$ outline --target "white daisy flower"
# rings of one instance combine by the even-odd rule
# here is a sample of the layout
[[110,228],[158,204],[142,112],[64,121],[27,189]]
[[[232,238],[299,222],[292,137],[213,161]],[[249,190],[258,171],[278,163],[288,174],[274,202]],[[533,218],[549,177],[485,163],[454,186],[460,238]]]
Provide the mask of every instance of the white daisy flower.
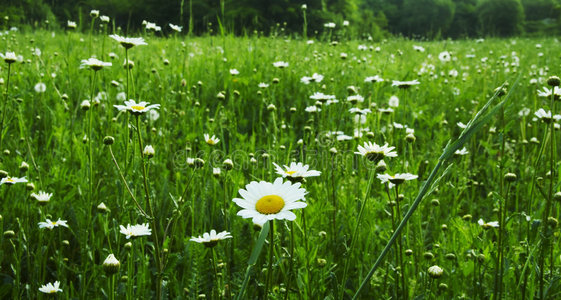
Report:
[[285,68],[289,66],[289,63],[287,62],[282,61],[278,61],[273,63],[273,66],[277,68]]
[[408,88],[411,86],[415,85],[419,85],[420,83],[417,79],[410,81],[401,81],[393,80],[392,82],[392,86],[396,86],[399,88]]
[[19,178],[15,177],[13,177],[7,176],[9,177],[5,177],[0,180],[0,185],[5,184],[14,185],[12,184],[21,183],[25,183],[29,181],[24,177]]
[[382,82],[385,80],[378,75],[374,75],[376,76],[370,76],[365,78],[364,82],[376,83],[377,82]]
[[126,228],[122,225],[120,225],[120,233],[124,234],[126,237],[126,239],[143,236],[151,235],[151,230],[146,222],[145,224],[140,224],[131,226],[129,223]]
[[302,180],[307,177],[313,177],[321,175],[320,171],[313,170],[309,170],[309,166],[305,165],[300,162],[296,163],[292,161],[289,167],[285,165],[281,167],[275,163],[273,163],[276,169],[276,173],[280,175],[284,178],[288,178],[290,180],[294,182],[298,182]]
[[546,87],[543,88],[543,91],[539,90],[536,92],[538,92],[538,96],[543,97],[550,98],[553,92],[554,97],[556,100],[560,98],[561,96],[561,88],[557,86],[556,86],[551,89],[551,90]]
[[258,87],[264,89],[268,88],[269,86],[269,84],[261,82],[261,83],[258,84]]
[[236,69],[231,69],[230,68],[229,73],[234,76],[239,74],[239,71]]
[[182,30],[182,26],[175,25],[170,23],[169,26],[171,29],[177,32],[181,32]]
[[38,224],[40,229],[42,228],[46,228],[51,230],[55,227],[61,226],[66,227],[68,228],[67,221],[65,220],[61,220],[60,218],[56,221],[51,221],[50,219],[46,219],[46,221],[44,222],[39,222]]
[[358,95],[354,95],[348,96],[346,100],[351,103],[364,102],[364,98],[363,96],[356,94]]
[[76,22],[68,20],[67,23],[67,27],[73,29],[75,29],[77,26]]
[[203,244],[207,247],[211,248],[215,246],[219,241],[227,239],[232,238],[231,233],[224,231],[218,233],[213,229],[209,233],[205,233],[201,236],[197,237],[193,237],[189,240],[191,241]]
[[397,157],[397,153],[394,151],[395,147],[389,147],[387,143],[382,146],[380,146],[375,143],[369,142],[365,142],[363,146],[358,145],[358,152],[354,153],[364,156],[371,161],[377,162],[381,160],[385,157]]
[[463,149],[459,149],[455,151],[455,154],[457,155],[464,156],[462,155],[466,155],[470,152],[466,149],[466,147],[461,148]]
[[102,15],[101,17],[100,15],[100,20],[104,23],[108,23],[110,22],[110,18],[108,16],[104,15]]
[[542,108],[541,108],[533,114],[537,117],[543,121],[547,123],[548,123],[551,121],[552,115],[551,111],[546,111]]
[[40,203],[45,203],[49,202],[53,194],[51,193],[47,193],[43,191],[39,191],[39,193],[38,194],[34,193],[33,192],[30,196],[34,198]]
[[112,66],[112,63],[108,62],[104,62],[93,57],[86,60],[82,60],[81,62],[80,69],[88,67],[95,71],[101,70],[103,67],[107,67]]
[[58,281],[53,282],[55,283],[47,283],[46,285],[42,285],[39,289],[40,292],[47,294],[53,294],[58,292],[62,292],[62,289],[60,289],[60,282]]
[[0,53],[0,58],[4,59],[5,62],[9,64],[13,63],[17,61],[17,57],[15,53],[13,52],[7,52],[4,54]]
[[388,182],[390,182],[396,185],[398,185],[404,183],[405,181],[417,179],[418,177],[419,176],[408,173],[397,173],[393,175],[387,174],[377,174],[377,178],[380,179],[381,183],[384,184]]
[[114,105],[114,107],[118,109],[120,111],[129,111],[135,115],[139,115],[149,111],[153,109],[159,109],[160,105],[161,104],[157,104],[147,105],[150,103],[146,102],[142,101],[143,102],[136,103],[135,100],[129,99],[131,100],[125,101],[125,105]]
[[391,96],[389,100],[389,105],[390,107],[394,107],[395,108],[399,106],[399,98],[396,96]]
[[220,142],[220,138],[219,140],[215,135],[210,136],[209,134],[204,134],[204,139],[207,144],[211,145],[215,145]]
[[236,214],[244,218],[252,218],[254,223],[261,226],[268,221],[276,219],[281,220],[285,219],[291,221],[295,220],[296,216],[291,210],[304,208],[308,205],[303,201],[307,192],[302,188],[300,183],[283,182],[283,178],[278,178],[272,183],[262,181],[258,182],[254,181],[246,185],[244,189],[240,189],[239,192],[242,197],[233,199],[234,202],[243,209]]
[[310,99],[316,100],[321,102],[325,102],[329,100],[333,100],[336,99],[335,95],[328,95],[324,94],[321,92],[315,92],[311,97],[310,95]]
[[142,37],[136,38],[122,37],[118,35],[113,34],[109,36],[121,44],[125,49],[129,49],[135,46],[143,45],[147,45],[147,44]]
[[425,50],[425,48],[421,46],[413,45],[413,49],[416,51],[420,52],[424,52]]
[[34,90],[38,93],[44,93],[46,90],[46,85],[44,83],[40,82],[38,83],[34,86]]
[[497,228],[499,227],[499,223],[498,221],[486,222],[482,219],[481,218],[478,220],[478,224],[484,228],[484,229],[488,229],[493,228],[491,227]]
[[321,109],[320,109],[316,106],[309,106],[305,108],[305,111],[308,112],[313,113],[321,111]]
[[361,115],[365,115],[371,113],[371,110],[367,108],[366,109],[352,108],[348,110],[350,111],[348,112]]
[[439,57],[438,57],[441,62],[449,62],[451,59],[451,55],[448,51],[444,51],[439,54]]

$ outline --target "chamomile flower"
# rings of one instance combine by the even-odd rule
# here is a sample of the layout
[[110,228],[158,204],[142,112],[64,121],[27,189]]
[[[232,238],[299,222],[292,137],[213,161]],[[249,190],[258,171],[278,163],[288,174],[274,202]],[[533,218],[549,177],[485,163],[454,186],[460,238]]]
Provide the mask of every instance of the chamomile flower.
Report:
[[209,232],[210,233],[205,233],[201,236],[197,237],[193,237],[189,240],[191,241],[203,244],[207,247],[211,248],[215,246],[219,241],[227,239],[232,238],[231,234],[229,232],[225,231],[218,233],[214,229]]
[[246,185],[244,189],[240,189],[239,192],[242,197],[233,199],[234,202],[243,209],[236,214],[244,218],[252,218],[254,223],[261,226],[268,221],[276,219],[281,220],[285,219],[291,221],[295,220],[296,216],[291,210],[296,209],[300,209],[306,207],[307,203],[303,202],[305,196],[307,192],[302,188],[300,183],[283,182],[283,178],[277,178],[273,183],[262,181],[258,182],[254,181]]
[[538,90],[538,96],[543,97],[550,98],[552,94],[554,95],[554,99],[557,100],[561,97],[561,88],[557,87],[559,86],[555,86],[551,89],[549,89],[545,87],[543,88],[543,92],[542,90]]
[[181,32],[182,30],[182,26],[175,25],[170,23],[169,26],[171,29],[177,32]]
[[4,54],[0,53],[0,58],[2,58],[5,62],[9,64],[13,63],[17,61],[17,57],[15,53],[13,52],[7,52]]
[[7,177],[2,178],[0,181],[0,185],[5,184],[14,185],[12,184],[21,183],[25,183],[29,181],[24,177],[22,177],[20,178],[7,176]]
[[62,292],[62,289],[60,289],[60,282],[58,281],[53,282],[55,283],[47,283],[46,285],[42,285],[39,289],[40,292],[47,294],[54,294],[58,292]]
[[71,29],[75,29],[77,26],[76,22],[68,20],[67,23],[67,27]]
[[93,57],[86,60],[82,60],[81,62],[80,69],[88,67],[95,71],[101,70],[103,67],[107,67],[112,66],[112,63],[108,62],[104,62]]
[[392,86],[395,86],[399,88],[405,89],[410,87],[414,85],[419,85],[420,83],[419,81],[415,79],[416,80],[406,81],[401,81],[393,80],[392,82]]
[[354,153],[364,156],[371,161],[376,162],[381,160],[386,157],[396,157],[397,153],[394,151],[395,147],[390,147],[387,143],[382,146],[377,145],[376,143],[370,142],[365,142],[363,146],[358,145],[358,152]]
[[275,163],[273,163],[276,169],[276,173],[284,178],[286,178],[294,182],[298,182],[302,180],[307,177],[312,177],[321,175],[320,171],[313,170],[309,170],[309,166],[305,165],[300,162],[297,163],[293,162],[288,166],[284,165],[283,168]]
[[51,230],[55,227],[61,226],[66,227],[68,228],[67,221],[65,220],[61,220],[60,218],[56,221],[51,221],[50,219],[46,219],[46,221],[44,222],[38,222],[39,228],[46,228]]
[[147,45],[147,44],[142,37],[136,38],[122,37],[118,35],[114,34],[113,34],[109,36],[121,44],[125,49],[129,49],[135,46],[143,45]]
[[551,111],[546,111],[542,108],[538,109],[534,114],[534,115],[546,123],[547,123],[551,122],[552,116],[552,115]]
[[478,224],[485,229],[496,228],[500,227],[499,226],[499,222],[498,221],[486,222],[482,219],[481,218],[478,220]]
[[370,76],[365,78],[364,82],[376,83],[377,82],[382,82],[385,80],[378,75],[374,75],[376,76]]
[[413,180],[419,178],[417,177],[419,176],[408,173],[397,173],[393,175],[387,174],[378,174],[377,177],[381,182],[383,184],[389,182],[394,183],[392,184],[398,185],[403,183],[406,181]]
[[128,111],[132,113],[132,114],[139,115],[149,111],[153,109],[159,109],[160,105],[161,104],[157,104],[147,105],[150,103],[142,101],[138,103],[134,102],[136,101],[131,99],[127,101],[125,101],[125,105],[114,105],[114,107],[118,109],[120,111]]
[[449,62],[451,59],[451,55],[448,51],[444,51],[440,53],[438,57],[441,62]]
[[50,197],[51,198],[53,194],[51,193],[47,193],[43,191],[39,191],[38,194],[34,193],[33,192],[30,196],[36,199],[40,204],[44,204],[50,201]]
[[145,224],[141,224],[130,226],[132,225],[128,224],[127,227],[120,225],[120,233],[124,234],[126,238],[127,239],[143,236],[151,235],[151,230],[146,222]]
[[274,67],[282,69],[283,68],[285,68],[289,66],[289,63],[288,62],[280,61],[276,61],[278,62],[274,62],[273,65]]
[[206,143],[212,146],[213,145],[215,145],[220,142],[220,138],[219,140],[215,135],[210,136],[209,134],[204,134],[204,139]]

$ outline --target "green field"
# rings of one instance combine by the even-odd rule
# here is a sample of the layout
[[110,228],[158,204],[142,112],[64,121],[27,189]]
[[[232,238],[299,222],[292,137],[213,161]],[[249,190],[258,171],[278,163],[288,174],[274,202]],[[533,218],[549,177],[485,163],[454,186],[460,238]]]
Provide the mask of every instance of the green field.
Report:
[[[500,39],[424,42],[394,38],[378,42],[324,36],[311,42],[286,36],[258,37],[208,36],[192,38],[144,36],[145,44],[126,49],[109,36],[47,31],[2,32],[0,46],[4,59],[0,60],[1,176],[0,297],[7,299],[48,298],[41,286],[58,281],[60,291],[52,290],[60,299],[195,299],[350,299],[354,295],[359,299],[556,299],[561,297],[559,231],[561,189],[558,118],[534,114],[541,108],[559,113],[558,96],[540,96],[550,77],[561,74],[557,39]],[[322,173],[293,184],[285,177],[283,194],[268,196],[267,186],[279,177],[274,164],[285,165],[298,161]],[[270,220],[262,227],[236,214],[243,209],[233,199],[258,197],[253,211],[270,218],[286,204],[299,203],[295,220]],[[408,210],[419,204],[376,269],[373,265]],[[396,155],[356,154],[366,141],[393,147]],[[229,232],[232,237],[204,244],[190,240],[212,230]],[[125,105],[126,98],[160,105],[146,113],[138,112],[145,104],[121,111],[113,105]],[[120,226],[146,224],[151,231],[145,236],[124,235]],[[113,64],[96,71],[81,62],[92,57]],[[408,172],[419,177],[402,183],[391,175]],[[120,263],[118,268],[103,263],[111,253]],[[377,178],[383,174],[399,185],[391,187]],[[395,80],[419,82],[411,86],[395,86]],[[205,140],[204,134],[215,135],[219,142]],[[134,62],[134,68],[123,68],[127,59]],[[376,75],[384,81],[365,82]],[[505,83],[505,94],[494,91]],[[144,151],[145,145],[152,145],[154,153]],[[276,67],[274,62],[287,62],[286,67]],[[53,194],[51,198],[37,194],[41,191]],[[244,193],[255,186],[256,193]]]

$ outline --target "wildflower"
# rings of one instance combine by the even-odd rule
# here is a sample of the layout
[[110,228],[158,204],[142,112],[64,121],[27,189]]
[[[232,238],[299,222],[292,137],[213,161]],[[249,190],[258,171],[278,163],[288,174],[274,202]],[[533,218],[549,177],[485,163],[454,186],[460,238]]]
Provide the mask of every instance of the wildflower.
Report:
[[143,45],[147,45],[147,44],[142,37],[136,38],[121,37],[121,36],[113,34],[109,36],[121,44],[125,49],[129,49],[135,46]]
[[443,273],[443,269],[436,265],[429,267],[428,272],[429,276],[433,278],[437,278],[441,277]]
[[325,28],[329,28],[332,29],[336,27],[336,24],[332,22],[327,22],[329,23],[325,23],[324,26]]
[[547,112],[542,108],[541,108],[533,114],[537,117],[546,123],[550,123],[552,118],[552,114],[551,111],[547,111]]
[[424,52],[425,50],[425,48],[421,46],[413,45],[413,49],[416,51],[420,52]]
[[90,16],[93,18],[97,18],[99,15],[99,10],[91,10],[90,12]]
[[305,108],[305,111],[308,112],[313,113],[321,111],[321,109],[320,109],[316,106],[309,106]]
[[61,220],[60,218],[56,221],[51,221],[50,219],[46,219],[46,221],[44,222],[38,222],[39,228],[46,228],[51,230],[55,227],[61,226],[66,227],[68,228],[67,221],[65,220]]
[[181,32],[182,30],[182,26],[175,25],[170,23],[169,26],[171,29],[177,32]]
[[42,285],[39,289],[40,292],[47,294],[54,294],[58,292],[62,292],[62,289],[60,289],[60,283],[59,281],[55,281],[53,285],[53,283],[47,283],[46,285]]
[[451,59],[451,55],[448,51],[444,51],[440,53],[438,57],[441,62],[449,62]]
[[466,155],[470,152],[464,147],[461,149],[459,149],[455,151],[455,154],[457,155],[464,156],[462,155]]
[[549,89],[545,87],[544,86],[543,91],[539,90],[537,91],[539,97],[543,97],[550,98],[552,95],[553,93],[554,100],[559,100],[561,97],[561,89],[559,86],[555,86],[551,89]]
[[325,76],[315,73],[310,77],[305,76],[301,78],[301,82],[307,85],[308,84],[311,82],[316,82],[318,83],[322,81],[324,77]]
[[216,246],[219,241],[227,239],[232,238],[231,234],[229,232],[225,231],[218,233],[214,229],[209,232],[210,233],[205,233],[201,236],[197,237],[193,237],[189,240],[191,241],[203,244],[205,246],[211,248],[215,246]]
[[282,61],[278,61],[273,63],[273,66],[280,69],[285,68],[289,66],[289,63],[287,62]]
[[25,183],[29,181],[24,177],[22,177],[20,178],[7,176],[7,177],[2,178],[0,181],[0,185],[5,184],[14,185],[12,184],[21,183]]
[[313,170],[309,170],[309,166],[305,165],[300,162],[297,163],[293,162],[289,166],[283,165],[285,166],[281,167],[275,163],[273,163],[276,169],[276,173],[280,175],[284,178],[286,178],[294,182],[299,182],[303,180],[307,177],[312,177],[321,175],[320,171]]
[[105,23],[109,23],[110,22],[110,18],[107,16],[104,15],[100,16],[100,18],[101,22]]
[[160,105],[161,104],[157,104],[147,105],[150,103],[146,102],[142,101],[143,102],[136,103],[135,100],[129,99],[131,100],[125,101],[125,105],[114,105],[115,109],[116,108],[120,111],[128,111],[135,115],[139,115],[144,113],[153,109],[159,109]]
[[366,109],[352,108],[348,110],[350,111],[348,112],[360,115],[365,115],[371,113],[371,110],[367,108]]
[[43,191],[39,191],[39,193],[38,194],[34,193],[33,192],[30,196],[34,198],[41,204],[45,204],[49,202],[53,194],[51,193],[47,193]]
[[398,86],[396,87],[405,89],[410,87],[411,86],[420,84],[421,83],[417,80],[407,81],[401,81],[393,80],[392,82],[392,86]]
[[389,100],[389,104],[387,104],[391,107],[397,108],[399,105],[399,98],[396,96],[391,96]]
[[394,151],[395,147],[389,147],[387,143],[382,146],[380,146],[375,143],[369,142],[365,142],[363,146],[358,145],[358,152],[354,153],[364,156],[371,161],[377,163],[385,157],[396,157],[397,153]]
[[264,89],[268,88],[269,86],[270,85],[262,82],[258,84],[258,87]]
[[350,23],[349,22],[348,20],[344,20],[342,24],[344,27],[348,27]]
[[240,72],[236,69],[230,69],[229,72],[232,76],[238,75],[239,73]]
[[149,227],[147,223],[143,223],[145,224],[140,224],[131,226],[129,223],[126,228],[122,225],[120,225],[120,232],[126,236],[126,239],[143,236],[151,235],[151,229],[149,229]]
[[93,57],[86,60],[82,60],[81,62],[80,69],[88,67],[95,71],[101,70],[103,67],[107,67],[112,66],[112,63],[108,62],[104,62]]
[[417,179],[418,177],[419,176],[408,173],[396,173],[395,175],[383,174],[378,174],[377,177],[381,182],[383,184],[387,182],[390,182],[396,185],[398,185],[404,183],[405,181]]
[[17,61],[17,57],[15,53],[13,52],[7,52],[4,54],[0,53],[0,58],[4,59],[5,62],[9,64],[13,63]]
[[155,151],[152,145],[146,145],[143,151],[143,155],[148,158],[150,158],[154,157],[155,153]]
[[302,4],[301,8],[302,10],[306,10],[307,9],[307,5],[306,4]]
[[310,99],[316,100],[321,102],[325,102],[329,100],[334,100],[336,97],[333,95],[326,95],[320,92],[315,92],[311,97],[310,95]]
[[207,144],[211,145],[215,145],[220,142],[220,138],[219,140],[215,135],[212,135],[212,137],[208,134],[204,134],[204,139]]
[[213,168],[212,172],[213,176],[217,178],[220,177],[221,171],[221,169],[219,168]]
[[44,93],[46,90],[46,85],[44,83],[40,82],[38,83],[34,86],[34,90],[38,93]]
[[254,223],[261,226],[269,220],[277,219],[281,220],[285,219],[291,221],[295,220],[296,216],[291,210],[294,209],[300,209],[306,207],[308,204],[299,200],[303,200],[307,192],[302,188],[300,183],[283,182],[283,178],[278,178],[272,183],[261,181],[259,182],[253,181],[245,186],[245,189],[240,189],[239,192],[242,197],[233,199],[234,202],[243,209],[236,214],[244,218],[252,218]]
[[382,82],[385,80],[378,75],[376,75],[374,76],[366,77],[364,81],[365,82],[375,83],[376,82]]
[[499,223],[498,221],[486,222],[482,219],[479,219],[478,222],[478,224],[484,228],[484,229],[497,228],[499,227]]
[[120,263],[113,254],[109,254],[107,258],[105,259],[103,263],[103,267],[104,271],[108,274],[114,274],[118,272],[120,267]]
[[350,103],[355,104],[353,103],[362,102],[364,101],[364,97],[360,95],[356,94],[358,95],[354,95],[348,96],[346,100]]
[[75,29],[77,26],[76,22],[68,20],[67,23],[67,27],[71,29]]

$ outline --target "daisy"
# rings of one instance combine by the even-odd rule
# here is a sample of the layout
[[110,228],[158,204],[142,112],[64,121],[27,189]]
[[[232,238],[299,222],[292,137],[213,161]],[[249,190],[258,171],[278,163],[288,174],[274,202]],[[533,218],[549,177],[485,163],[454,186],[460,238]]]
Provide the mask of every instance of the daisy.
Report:
[[46,90],[46,85],[44,83],[40,82],[38,83],[34,86],[34,90],[38,93],[44,93]]
[[77,26],[76,22],[68,20],[67,23],[67,27],[73,29],[75,29]]
[[40,229],[43,228],[47,228],[51,230],[55,227],[61,226],[66,227],[68,228],[67,221],[65,220],[61,220],[60,218],[56,221],[51,221],[50,219],[46,219],[46,221],[44,222],[39,222],[38,224]]
[[417,179],[418,177],[419,176],[408,173],[397,173],[393,176],[386,173],[387,174],[378,174],[377,177],[381,182],[383,184],[389,182],[394,183],[392,184],[398,185],[404,183],[405,181]]
[[316,106],[309,106],[305,108],[305,111],[308,112],[313,113],[321,111],[321,109],[320,109]]
[[378,111],[384,114],[388,114],[393,112],[395,111],[391,108],[379,108]]
[[535,116],[542,120],[543,121],[547,123],[548,123],[551,121],[552,115],[551,111],[547,111],[547,112],[542,108],[539,109],[539,110],[535,112]]
[[108,23],[110,22],[110,18],[108,16],[104,15],[102,15],[101,17],[100,15],[100,20],[104,23]]
[[59,281],[55,281],[53,285],[53,283],[47,283],[46,285],[42,285],[39,289],[40,292],[47,294],[53,294],[58,292],[62,292],[62,289],[60,289],[60,283]]
[[219,241],[227,239],[232,238],[231,234],[229,232],[225,231],[218,233],[213,229],[208,233],[204,233],[203,236],[195,237],[193,237],[189,240],[191,241],[203,244],[207,247],[211,248],[215,246]]
[[348,96],[346,100],[351,103],[364,102],[364,97],[360,95],[356,94],[358,95],[354,95]]
[[269,84],[261,82],[261,83],[258,84],[258,87],[264,89],[268,88],[269,86]]
[[0,180],[0,185],[5,184],[14,185],[12,184],[21,183],[25,183],[29,181],[24,177],[19,178],[15,177],[13,177],[7,176],[9,177],[5,177]]
[[5,62],[9,64],[13,63],[17,61],[17,57],[15,53],[13,52],[7,52],[4,54],[0,53],[0,58],[4,59]]
[[380,146],[375,143],[369,142],[365,142],[363,146],[358,145],[358,152],[354,153],[364,156],[371,161],[376,162],[380,161],[385,157],[396,157],[397,153],[394,151],[395,147],[389,147],[387,143],[382,146]]
[[285,68],[289,66],[289,63],[287,62],[281,61],[277,61],[279,62],[274,62],[273,65],[274,67],[282,69],[283,68]]
[[107,272],[109,274],[113,274],[117,273],[120,267],[120,263],[114,255],[115,254],[109,254],[107,258],[104,261],[102,265],[106,273]]
[[316,100],[321,102],[325,102],[328,100],[332,100],[336,98],[334,95],[326,95],[321,92],[315,92],[311,97],[310,95],[310,99]]
[[125,105],[114,105],[114,107],[118,109],[120,111],[129,111],[135,115],[139,115],[144,113],[153,109],[159,109],[160,105],[160,104],[147,105],[150,103],[146,102],[142,101],[143,102],[136,103],[135,100],[129,99],[131,100],[125,101]]
[[478,224],[484,228],[484,229],[497,228],[499,227],[499,223],[498,221],[486,222],[482,219],[481,218],[478,220]]
[[537,96],[550,98],[553,92],[554,98],[555,100],[559,100],[561,96],[561,88],[560,88],[557,86],[556,86],[551,89],[551,90],[545,87],[544,86],[543,91],[539,90],[537,91],[539,95]]
[[365,115],[371,113],[371,110],[367,108],[366,109],[352,108],[348,110],[350,111],[348,112],[361,115]]
[[36,199],[40,204],[44,204],[50,201],[50,197],[51,198],[53,194],[51,193],[47,193],[43,191],[39,191],[39,192],[37,195],[36,193],[32,193],[30,196]]
[[234,76],[239,74],[239,71],[236,69],[231,69],[230,68],[229,73]]
[[396,96],[391,96],[389,100],[389,104],[387,104],[391,107],[397,108],[399,105],[399,98]]
[[393,80],[392,82],[392,86],[398,86],[396,87],[401,88],[405,89],[411,87],[409,86],[418,85],[421,83],[419,81],[415,79],[416,80],[408,81],[401,81]]
[[440,53],[438,59],[442,62],[447,62],[451,60],[451,55],[448,51],[444,51]]
[[169,26],[171,29],[177,32],[181,32],[182,30],[182,26],[175,25],[170,23]]
[[212,137],[208,134],[204,134],[204,139],[207,144],[211,145],[215,145],[220,142],[220,138],[219,140],[215,135],[212,135]]
[[283,165],[285,166],[281,167],[275,163],[273,163],[276,169],[276,173],[280,175],[284,178],[287,178],[293,182],[298,182],[302,180],[307,177],[313,177],[321,175],[320,171],[313,170],[309,170],[309,166],[305,165],[300,162],[297,163],[293,162],[289,166]]
[[82,60],[81,62],[80,69],[88,67],[95,71],[101,70],[103,67],[107,67],[112,66],[112,63],[108,62],[104,62],[92,57],[86,60]]
[[424,52],[425,50],[425,48],[421,46],[413,45],[413,49],[416,51],[420,52]]
[[147,223],[143,223],[145,224],[140,224],[131,226],[129,223],[126,228],[122,225],[120,225],[120,232],[126,236],[126,239],[130,239],[131,237],[135,237],[151,235],[151,229],[149,229],[149,227]]
[[261,181],[259,182],[253,181],[245,186],[245,189],[240,189],[239,193],[243,198],[234,198],[233,201],[243,209],[236,214],[244,218],[252,218],[254,223],[261,226],[269,220],[277,219],[281,220],[285,219],[291,221],[295,220],[296,216],[291,210],[294,209],[300,209],[306,207],[308,204],[299,200],[303,200],[307,192],[302,188],[300,183],[292,184],[290,181],[284,182],[282,178],[278,178],[272,183]]
[[142,37],[136,38],[121,37],[121,36],[113,34],[109,36],[121,44],[125,49],[129,49],[135,46],[143,45],[147,45],[147,44]]
[[470,152],[464,147],[463,148],[455,151],[455,154],[458,155],[463,156],[461,155],[466,155]]
[[376,75],[374,76],[366,77],[364,81],[365,82],[375,83],[378,82],[382,82],[385,80],[378,75]]

